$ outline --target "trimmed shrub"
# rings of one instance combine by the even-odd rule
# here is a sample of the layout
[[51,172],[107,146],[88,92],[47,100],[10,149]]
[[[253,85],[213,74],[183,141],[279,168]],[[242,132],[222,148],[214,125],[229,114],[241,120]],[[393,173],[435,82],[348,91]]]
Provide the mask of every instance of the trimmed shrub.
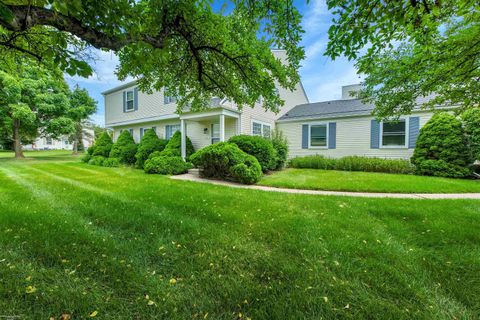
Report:
[[285,165],[287,161],[288,153],[288,142],[286,138],[283,134],[282,131],[276,130],[275,129],[272,133],[270,140],[271,140],[273,147],[276,153],[275,154],[275,164],[273,168],[273,170],[278,170],[282,169]]
[[87,154],[92,155],[93,155],[95,148],[93,144],[92,147],[91,145],[88,149],[87,147]]
[[89,162],[92,157],[92,155],[88,153],[86,153],[81,159],[82,162],[87,163]]
[[93,156],[88,162],[88,164],[93,165],[99,166],[103,166],[103,164],[106,158],[102,156]]
[[473,159],[471,160],[480,160],[480,108],[476,107],[478,108],[473,108],[466,111],[462,114],[462,118],[464,125],[465,133],[467,137]]
[[422,128],[418,137],[415,150],[411,160],[416,167],[416,173],[422,175],[427,175],[458,178],[465,177],[471,174],[471,169],[467,167],[471,164],[471,160],[466,137],[460,120],[450,113],[444,112],[439,112],[432,117]]
[[153,129],[149,129],[144,132],[144,135],[141,140],[138,146],[136,154],[135,153],[136,162],[135,164],[137,168],[144,168],[144,163],[148,158],[150,154],[156,151],[163,151],[167,143],[167,140],[159,139],[157,135]]
[[190,159],[195,166],[202,168],[202,176],[211,178],[215,178],[234,181],[251,184],[257,182],[260,178],[262,174],[261,166],[256,158],[245,153],[236,144],[225,142],[221,142],[213,144],[202,149],[193,154]]
[[162,156],[161,153],[161,151],[155,151],[149,155],[148,158],[149,159],[151,159],[157,157]]
[[235,165],[231,168],[231,172],[234,180],[244,184],[253,184],[259,181],[262,174],[261,166],[256,158],[248,154],[243,163],[238,163],[240,164]]
[[[164,156],[179,157],[181,156],[181,132],[177,130],[168,142],[165,148],[160,155]],[[191,141],[187,136],[186,138],[186,155],[187,159],[194,153],[194,149],[193,145]]]
[[113,145],[110,152],[109,157],[112,158],[117,158],[121,163],[128,164],[132,164],[136,161],[135,157],[137,150],[137,146],[132,136],[128,130],[124,130],[120,135],[117,140]]
[[144,168],[144,172],[151,174],[176,175],[186,173],[191,167],[192,169],[192,164],[185,161],[180,157],[157,156],[159,157],[154,157],[149,159],[145,161]]
[[108,158],[104,160],[102,165],[105,167],[119,167],[121,163],[120,159],[116,158]]
[[261,166],[263,172],[274,169],[276,166],[276,153],[271,141],[265,138],[259,136],[241,135],[230,137],[228,142],[236,144],[241,150],[248,154],[253,156],[257,159]]
[[100,136],[95,142],[92,152],[92,156],[101,156],[107,158],[109,155],[113,145],[113,142],[110,136],[107,132],[103,132]]
[[312,156],[300,157],[292,159],[289,164],[290,167],[297,168],[306,168],[330,170],[355,171],[374,172],[393,173],[410,174],[414,172],[414,167],[409,161],[400,159],[388,159],[369,157],[353,156],[349,156],[337,159],[329,158],[319,155],[314,155]]

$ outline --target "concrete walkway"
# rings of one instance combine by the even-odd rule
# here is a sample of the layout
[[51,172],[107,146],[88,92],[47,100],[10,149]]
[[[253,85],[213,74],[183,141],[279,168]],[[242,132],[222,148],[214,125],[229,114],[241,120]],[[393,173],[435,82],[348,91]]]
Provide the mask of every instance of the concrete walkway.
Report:
[[272,192],[279,192],[297,194],[322,195],[325,196],[341,196],[360,197],[383,198],[421,199],[480,199],[480,193],[462,193],[458,194],[448,193],[399,193],[384,193],[362,192],[330,191],[297,189],[281,188],[255,185],[245,185],[231,182],[201,178],[197,172],[174,176],[171,176],[171,179],[180,180],[199,182],[238,188],[257,190]]

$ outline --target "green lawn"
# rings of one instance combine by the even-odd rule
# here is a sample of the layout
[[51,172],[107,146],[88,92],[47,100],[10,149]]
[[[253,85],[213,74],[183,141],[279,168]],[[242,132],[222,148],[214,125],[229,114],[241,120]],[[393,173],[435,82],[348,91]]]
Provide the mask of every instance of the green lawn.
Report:
[[345,191],[383,192],[392,193],[476,193],[480,192],[480,180],[453,179],[399,174],[390,174],[366,172],[357,172],[311,169],[295,169],[289,168],[263,177],[259,184],[267,186],[300,189]]
[[0,160],[0,315],[31,319],[46,319],[66,313],[76,318],[86,318],[96,310],[98,319],[304,319],[474,319],[480,317],[480,200],[416,200],[328,197],[274,193],[172,180],[167,177],[143,174],[140,170],[89,166],[60,156],[58,160],[19,161]]

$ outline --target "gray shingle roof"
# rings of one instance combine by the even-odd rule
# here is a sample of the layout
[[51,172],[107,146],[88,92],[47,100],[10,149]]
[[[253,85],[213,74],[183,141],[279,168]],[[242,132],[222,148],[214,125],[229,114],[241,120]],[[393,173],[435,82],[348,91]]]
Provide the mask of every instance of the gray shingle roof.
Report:
[[370,115],[375,105],[362,103],[359,99],[350,99],[348,100],[337,100],[313,103],[298,105],[293,108],[283,115],[279,120],[289,120],[299,118],[330,118],[342,116]]

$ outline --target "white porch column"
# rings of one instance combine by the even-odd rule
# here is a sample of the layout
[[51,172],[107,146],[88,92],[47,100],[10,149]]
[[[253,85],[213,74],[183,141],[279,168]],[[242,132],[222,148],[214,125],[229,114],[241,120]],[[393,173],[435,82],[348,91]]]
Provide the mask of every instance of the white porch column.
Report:
[[186,133],[185,120],[181,119],[180,129],[181,133],[181,156],[185,161],[186,155]]
[[224,114],[220,114],[220,138],[220,142],[224,142],[225,140],[225,116]]
[[238,117],[236,121],[237,121],[236,135],[240,135],[241,133],[241,115],[238,115]]

